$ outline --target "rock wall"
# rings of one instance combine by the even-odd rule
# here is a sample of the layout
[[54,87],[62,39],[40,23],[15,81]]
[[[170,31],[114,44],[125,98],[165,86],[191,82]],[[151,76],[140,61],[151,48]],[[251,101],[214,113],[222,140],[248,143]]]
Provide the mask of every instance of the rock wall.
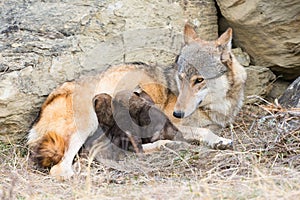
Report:
[[61,83],[73,80],[84,74],[93,74],[112,64],[135,61],[150,63],[167,64],[173,62],[174,58],[179,51],[183,40],[182,34],[184,23],[188,19],[196,25],[199,33],[203,39],[216,39],[218,32],[216,10],[214,0],[203,0],[199,1],[191,0],[182,1],[158,0],[141,1],[137,0],[118,1],[114,0],[87,0],[43,1],[35,0],[29,1],[7,0],[0,2],[0,122],[0,141],[7,141],[12,142],[24,139],[29,128],[36,116],[42,103],[50,92]]
[[[279,102],[283,107],[290,108],[300,108],[300,77],[298,77],[285,91],[281,97],[279,98]],[[297,113],[298,115],[296,116],[300,116],[300,113],[298,109],[298,113],[295,109],[295,113]],[[298,117],[298,122],[300,122],[299,119]]]

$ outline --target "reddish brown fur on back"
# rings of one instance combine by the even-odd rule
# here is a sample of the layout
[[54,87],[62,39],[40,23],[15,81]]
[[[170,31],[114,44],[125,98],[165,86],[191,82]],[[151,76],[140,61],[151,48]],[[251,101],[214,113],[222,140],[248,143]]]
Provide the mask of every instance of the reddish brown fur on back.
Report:
[[75,86],[74,82],[65,82],[62,86],[58,88],[51,92],[47,98],[42,105],[42,106],[39,113],[37,118],[35,120],[32,125],[38,124],[38,123],[42,117],[43,114],[48,105],[49,105],[54,102],[54,101],[60,97],[63,97],[67,99],[68,96],[72,95],[72,94],[74,91]]
[[73,82],[67,82],[62,85],[62,86],[55,90],[51,93],[49,95],[43,104],[41,110],[44,110],[47,105],[48,105],[59,96],[66,96],[72,94],[73,91],[75,86]]
[[34,161],[36,163],[41,167],[51,167],[56,164],[60,162],[64,154],[66,146],[66,142],[64,140],[61,136],[54,132],[49,132],[46,134],[40,139],[32,150],[32,154],[31,157]]

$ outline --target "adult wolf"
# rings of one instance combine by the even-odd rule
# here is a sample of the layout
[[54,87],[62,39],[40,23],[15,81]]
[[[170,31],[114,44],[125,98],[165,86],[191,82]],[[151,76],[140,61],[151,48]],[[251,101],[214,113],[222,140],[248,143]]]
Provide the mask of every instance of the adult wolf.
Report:
[[[154,102],[169,118],[179,129],[187,140],[195,140],[202,141],[214,148],[227,148],[232,145],[232,141],[215,135],[210,129],[217,129],[232,121],[242,105],[244,84],[246,77],[245,70],[236,60],[231,51],[232,30],[230,28],[215,41],[204,41],[199,38],[191,26],[187,24],[184,30],[185,45],[182,50],[176,63],[172,66],[161,68],[138,63],[120,65],[110,67],[98,75],[73,82],[67,82],[53,91],[48,97],[42,106],[39,117],[34,124],[28,136],[28,143],[35,161],[43,167],[51,167],[50,174],[58,178],[65,178],[73,175],[72,162],[76,154],[88,137],[94,133],[98,125],[97,117],[93,108],[92,98],[97,94],[105,93],[113,97],[117,93],[124,90],[134,91],[138,88],[149,95]],[[152,146],[161,145],[159,141]],[[226,70],[218,70],[219,67]]]

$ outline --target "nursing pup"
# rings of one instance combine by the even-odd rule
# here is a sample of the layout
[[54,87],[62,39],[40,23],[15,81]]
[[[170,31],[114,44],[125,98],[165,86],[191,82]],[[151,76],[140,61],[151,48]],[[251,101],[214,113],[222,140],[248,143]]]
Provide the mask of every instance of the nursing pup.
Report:
[[[143,92],[120,91],[114,98],[107,94],[98,94],[93,99],[94,108],[98,118],[99,126],[95,134],[87,139],[84,145],[85,149],[98,160],[102,158],[117,159],[126,151],[130,151],[138,153],[147,153],[153,151],[158,150],[162,144],[171,143],[173,142],[170,140],[184,141],[182,134],[172,123],[162,111],[156,107],[150,96]],[[153,143],[159,140],[159,144]]]

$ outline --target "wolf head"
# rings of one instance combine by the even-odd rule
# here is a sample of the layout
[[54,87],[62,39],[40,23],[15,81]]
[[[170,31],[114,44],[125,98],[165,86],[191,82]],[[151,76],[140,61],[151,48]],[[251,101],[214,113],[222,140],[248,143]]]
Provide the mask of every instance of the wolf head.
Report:
[[[199,38],[193,28],[187,23],[184,30],[184,38],[185,44],[182,49],[180,54],[177,59],[178,71],[176,79],[179,92],[179,95],[173,113],[174,117],[183,118],[190,115],[198,108],[209,104],[212,100],[210,94],[216,91],[212,91],[214,87],[211,80],[216,80],[222,77],[228,71],[227,63],[231,62],[231,51],[232,29],[230,28],[215,41],[205,41]],[[227,92],[221,91],[220,94],[225,96]]]

